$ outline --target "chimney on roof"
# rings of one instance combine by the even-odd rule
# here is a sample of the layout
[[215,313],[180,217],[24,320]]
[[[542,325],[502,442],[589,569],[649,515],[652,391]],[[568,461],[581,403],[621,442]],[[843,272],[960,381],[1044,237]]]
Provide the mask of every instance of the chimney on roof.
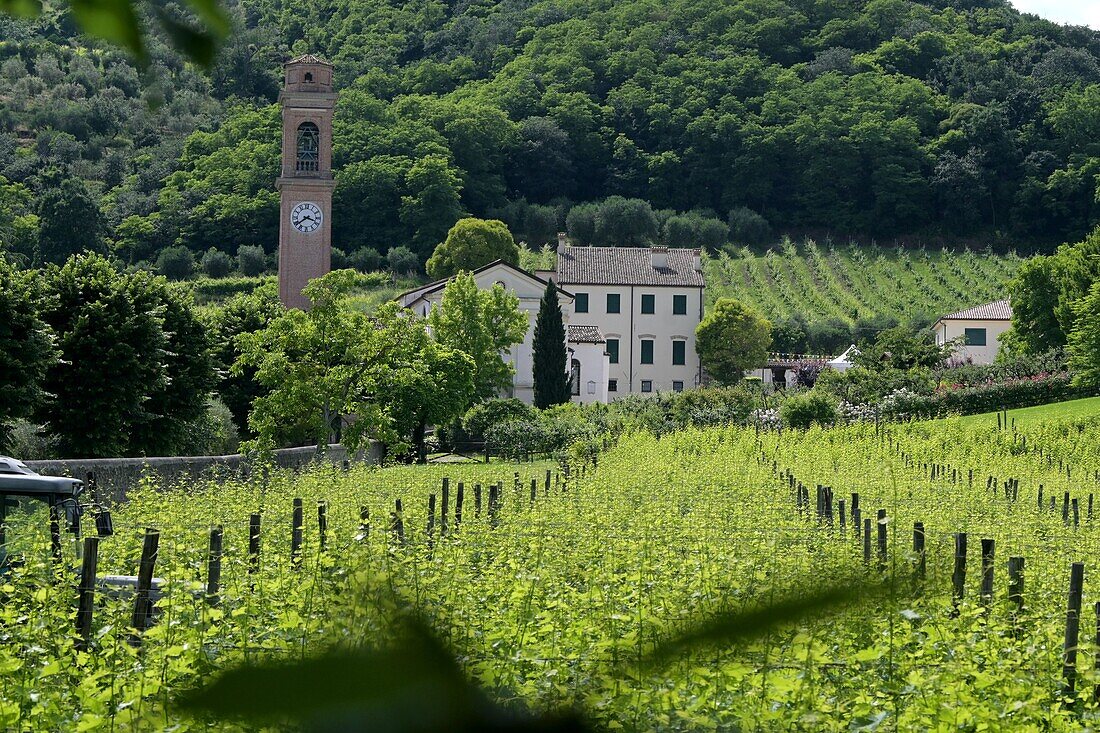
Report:
[[695,272],[702,272],[701,250],[697,248],[693,250],[693,268]]
[[668,248],[663,246],[650,247],[650,259],[652,267],[656,269],[668,269]]
[[565,232],[557,232],[557,254],[563,254],[567,245],[567,236]]

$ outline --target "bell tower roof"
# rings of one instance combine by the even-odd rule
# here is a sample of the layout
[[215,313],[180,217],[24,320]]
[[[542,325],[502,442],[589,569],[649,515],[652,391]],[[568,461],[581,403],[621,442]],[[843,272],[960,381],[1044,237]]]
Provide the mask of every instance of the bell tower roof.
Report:
[[284,67],[295,64],[307,64],[322,65],[332,67],[333,64],[316,55],[307,53],[291,59],[284,63]]
[[333,65],[327,61],[313,54],[305,54],[287,61],[284,65],[284,93],[294,94],[298,93],[317,94],[331,93],[333,89]]

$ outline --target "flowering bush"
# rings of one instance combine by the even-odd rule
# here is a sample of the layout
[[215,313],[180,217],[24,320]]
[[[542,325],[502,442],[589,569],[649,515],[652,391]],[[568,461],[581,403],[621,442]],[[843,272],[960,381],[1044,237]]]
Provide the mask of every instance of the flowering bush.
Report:
[[897,419],[914,419],[938,417],[954,414],[971,414],[1032,406],[1092,395],[1097,390],[1073,385],[1071,375],[1066,372],[1051,373],[1041,372],[1030,376],[1011,378],[974,385],[940,384],[931,395],[917,394],[904,388],[896,390],[882,400],[879,406],[882,416]]

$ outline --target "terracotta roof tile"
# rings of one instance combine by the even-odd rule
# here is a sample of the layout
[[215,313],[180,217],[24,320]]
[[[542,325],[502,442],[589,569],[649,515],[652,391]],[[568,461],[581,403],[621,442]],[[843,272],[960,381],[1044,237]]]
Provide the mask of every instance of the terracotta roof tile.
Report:
[[1012,316],[1012,309],[1010,303],[1007,299],[984,304],[943,316],[940,320],[1010,320]]
[[694,269],[695,249],[669,248],[667,252],[667,266],[656,268],[651,263],[651,248],[610,247],[581,247],[567,246],[557,259],[558,280],[564,286],[584,284],[607,285],[638,285],[704,287],[703,274]]
[[567,329],[567,341],[571,343],[605,343],[606,341],[598,327],[593,325],[579,325],[570,324]]
[[298,63],[317,64],[332,66],[332,64],[320,57],[313,54],[304,54],[287,61],[284,65],[294,64]]

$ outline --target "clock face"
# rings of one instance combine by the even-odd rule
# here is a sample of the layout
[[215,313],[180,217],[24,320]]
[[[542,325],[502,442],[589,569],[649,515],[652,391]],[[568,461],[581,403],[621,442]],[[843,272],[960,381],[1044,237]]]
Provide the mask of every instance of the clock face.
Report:
[[290,220],[295,229],[304,233],[310,233],[319,229],[323,221],[323,214],[321,210],[315,203],[309,202],[301,202],[292,209],[290,216]]

